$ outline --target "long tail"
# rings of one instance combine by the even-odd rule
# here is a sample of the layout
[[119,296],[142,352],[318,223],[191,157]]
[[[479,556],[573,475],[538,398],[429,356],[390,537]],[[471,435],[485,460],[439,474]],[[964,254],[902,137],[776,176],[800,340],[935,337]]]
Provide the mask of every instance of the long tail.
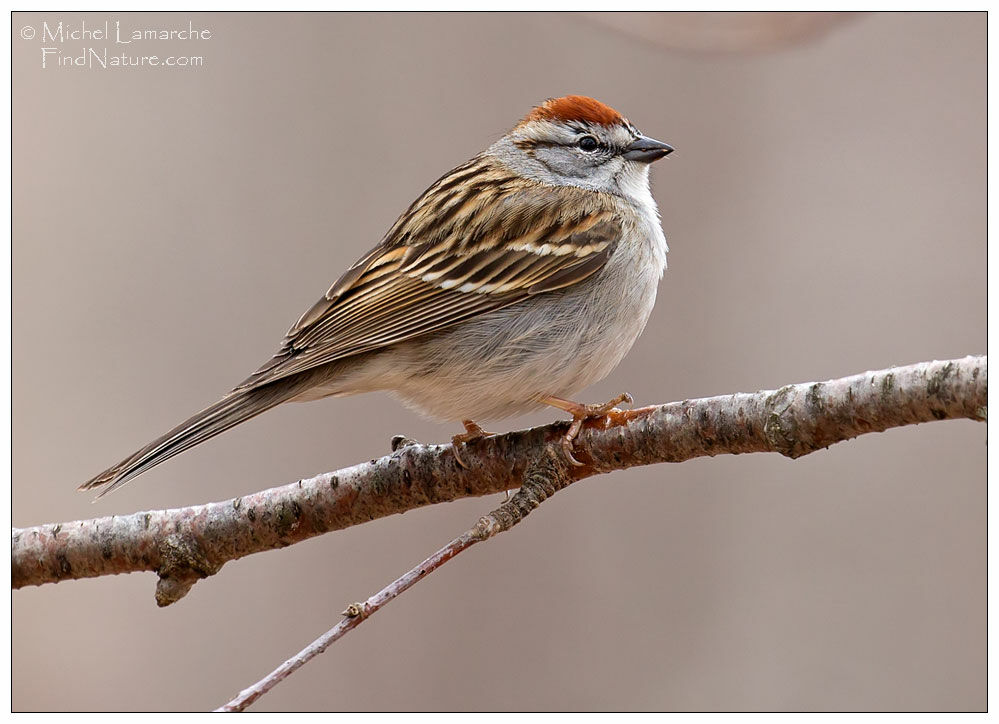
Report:
[[80,490],[102,487],[99,498],[115,490],[136,476],[174,456],[223,432],[289,399],[302,391],[303,385],[298,380],[287,379],[255,389],[237,389],[212,405],[201,411],[117,464],[80,486]]

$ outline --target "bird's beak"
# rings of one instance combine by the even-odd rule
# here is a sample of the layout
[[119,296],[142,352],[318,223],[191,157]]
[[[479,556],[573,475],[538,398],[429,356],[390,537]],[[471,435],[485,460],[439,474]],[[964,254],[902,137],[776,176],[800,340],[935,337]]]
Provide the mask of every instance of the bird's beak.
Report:
[[644,136],[640,136],[633,142],[628,147],[626,151],[623,155],[625,159],[647,163],[650,163],[664,157],[674,150],[670,145],[654,139]]

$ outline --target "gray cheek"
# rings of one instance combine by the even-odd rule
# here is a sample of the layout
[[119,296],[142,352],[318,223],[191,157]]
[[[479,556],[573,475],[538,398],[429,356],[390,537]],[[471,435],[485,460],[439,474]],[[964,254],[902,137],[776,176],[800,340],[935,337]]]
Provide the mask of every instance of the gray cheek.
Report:
[[555,147],[543,147],[535,150],[534,155],[536,159],[555,175],[565,177],[576,177],[582,175],[585,170],[577,165],[575,155],[571,155],[561,148]]
[[604,165],[604,171],[609,179],[618,179],[626,170],[626,163],[624,159],[619,156],[615,156]]
[[623,161],[619,158],[612,158],[588,171],[588,177],[591,186],[599,190],[620,195],[621,191],[620,179],[623,172],[625,171]]

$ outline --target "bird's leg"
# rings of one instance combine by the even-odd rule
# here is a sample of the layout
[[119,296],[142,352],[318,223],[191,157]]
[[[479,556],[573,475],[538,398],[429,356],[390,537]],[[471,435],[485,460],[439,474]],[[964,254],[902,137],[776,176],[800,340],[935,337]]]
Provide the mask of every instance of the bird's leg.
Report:
[[496,434],[486,431],[472,420],[463,420],[462,422],[466,432],[452,436],[453,453],[456,460],[462,468],[469,469],[469,467],[460,456],[458,451],[461,446],[469,442],[485,437]]
[[634,401],[629,393],[624,393],[603,404],[584,404],[566,400],[552,396],[544,397],[539,401],[562,410],[572,415],[573,419],[569,429],[562,439],[562,445],[563,451],[570,463],[576,466],[584,465],[576,459],[572,453],[573,442],[581,430],[583,422],[588,418],[599,417],[621,411],[616,409],[617,405],[623,402],[630,404]]

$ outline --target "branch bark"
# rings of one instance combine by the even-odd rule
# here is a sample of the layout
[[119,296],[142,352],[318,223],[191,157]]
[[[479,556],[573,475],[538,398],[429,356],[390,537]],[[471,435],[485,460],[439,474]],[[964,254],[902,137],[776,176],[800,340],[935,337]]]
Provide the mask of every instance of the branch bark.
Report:
[[[528,466],[565,433],[568,421],[473,441],[461,454],[471,469],[459,466],[449,445],[422,445],[401,437],[393,438],[393,453],[381,459],[230,500],[179,509],[146,512],[12,530],[12,588],[134,571],[157,571],[156,601],[162,607],[183,598],[197,580],[217,573],[226,562],[254,553],[290,545],[313,536],[426,505],[466,497],[486,495],[521,486]],[[985,421],[987,414],[987,357],[973,356],[958,360],[926,362],[822,382],[789,385],[778,390],[689,400],[616,413],[588,421],[575,444],[576,455],[585,465],[569,470],[570,481],[639,465],[682,461],[706,455],[774,452],[796,458],[858,435],[934,420],[966,418]]]
[[345,617],[332,628],[262,679],[243,690],[227,703],[215,710],[219,712],[241,712],[306,663],[327,650],[329,646],[357,627],[385,605],[467,549],[513,527],[550,497],[573,482],[570,474],[571,466],[563,454],[555,452],[555,446],[549,446],[542,455],[528,466],[524,481],[517,493],[494,511],[478,520],[476,524],[416,566],[363,602],[351,604],[341,615]]

